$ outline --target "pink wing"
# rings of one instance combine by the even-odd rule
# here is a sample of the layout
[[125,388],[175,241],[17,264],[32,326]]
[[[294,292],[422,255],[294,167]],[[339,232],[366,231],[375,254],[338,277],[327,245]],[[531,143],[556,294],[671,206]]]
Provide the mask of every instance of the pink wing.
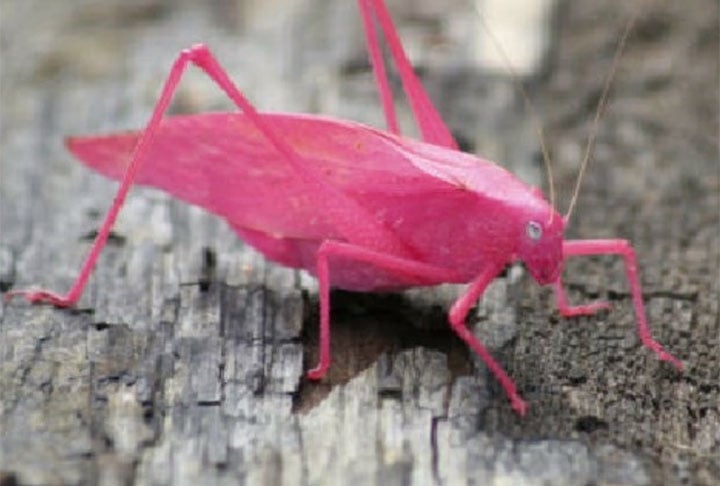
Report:
[[[160,188],[178,198],[203,207],[225,218],[233,224],[275,235],[311,239],[333,237],[333,228],[318,209],[308,201],[307,190],[301,179],[242,114],[217,113],[166,118],[163,122],[138,174],[137,183]],[[433,173],[433,160],[418,161],[417,149],[427,145],[401,138],[355,123],[316,116],[293,114],[265,114],[271,121],[273,128],[306,162],[318,168],[329,183],[358,200],[364,207],[381,209],[393,204],[396,209],[417,207],[418,200],[467,188],[463,183],[447,177],[443,180]],[[104,136],[68,138],[67,147],[87,166],[113,179],[121,179],[140,132],[128,132]],[[454,158],[465,167],[469,156],[476,170],[483,161],[465,154],[438,148],[437,153],[448,152],[453,156],[438,166],[434,172],[445,170]]]
[[[430,263],[453,264],[447,259],[470,260],[479,256],[478,248],[468,247],[465,235],[474,227],[473,241],[486,236],[485,227],[507,200],[521,201],[522,193],[535,197],[531,189],[495,164],[467,154],[395,135],[356,123],[312,115],[290,114],[264,114],[277,134],[282,138],[331,185],[352,199],[367,213],[364,221],[376,221],[386,228],[418,258]],[[217,113],[167,118],[163,120],[135,182],[164,190],[177,198],[202,207],[225,218],[242,236],[246,233],[261,239],[256,246],[288,266],[301,266],[295,251],[296,241],[306,241],[310,247],[326,239],[353,241],[353,234],[341,234],[327,215],[337,202],[314,199],[303,180],[242,114]],[[67,143],[71,151],[88,166],[109,177],[118,179],[122,177],[138,137],[138,131],[97,137],[70,138]],[[344,215],[351,228],[355,215]]]

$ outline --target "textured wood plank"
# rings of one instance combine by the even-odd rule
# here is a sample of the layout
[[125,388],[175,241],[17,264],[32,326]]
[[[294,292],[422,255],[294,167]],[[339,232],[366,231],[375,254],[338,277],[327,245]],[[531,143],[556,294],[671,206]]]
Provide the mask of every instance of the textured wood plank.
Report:
[[[473,484],[713,484],[720,481],[720,328],[718,303],[720,292],[720,182],[718,172],[718,13],[715,1],[654,2],[640,22],[615,83],[610,114],[606,116],[570,234],[583,237],[628,237],[637,244],[650,320],[659,339],[688,363],[688,373],[680,377],[638,345],[623,269],[614,258],[572,262],[566,272],[573,300],[610,298],[615,310],[600,317],[558,320],[542,291],[517,268],[493,284],[474,315],[476,330],[512,374],[532,407],[524,420],[513,415],[497,383],[444,326],[443,308],[458,294],[455,286],[397,296],[333,294],[334,364],[326,382],[311,385],[301,377],[316,356],[317,298],[313,279],[269,264],[239,241],[222,221],[151,190],[134,190],[77,311],[0,302],[0,480],[32,484],[63,483]],[[62,149],[61,136],[142,126],[176,51],[200,40],[209,43],[238,83],[262,109],[327,112],[381,126],[383,121],[364,56],[354,4],[328,1],[258,2],[4,0],[0,6],[0,289],[39,283],[53,289],[68,289],[116,186],[86,171]],[[424,80],[453,128],[479,152],[501,160],[530,180],[541,181],[532,127],[508,81],[480,73],[471,46],[473,17],[466,2],[396,2],[390,2],[413,59],[423,67]],[[564,208],[574,179],[597,96],[622,25],[632,10],[624,1],[566,3],[553,26],[556,43],[546,77],[529,84],[549,131]],[[220,92],[201,76],[191,73],[178,96],[175,112],[228,108]]]

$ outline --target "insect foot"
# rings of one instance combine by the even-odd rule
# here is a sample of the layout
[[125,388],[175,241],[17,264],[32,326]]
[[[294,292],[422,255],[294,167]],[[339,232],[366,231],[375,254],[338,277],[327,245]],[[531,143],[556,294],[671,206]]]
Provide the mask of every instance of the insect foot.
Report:
[[320,363],[316,368],[308,371],[306,375],[309,380],[317,381],[323,379],[327,373],[329,367],[329,363],[325,365]]
[[31,304],[40,303],[50,304],[55,306],[64,308],[73,306],[77,301],[77,297],[73,298],[69,293],[67,296],[62,296],[48,291],[32,289],[23,289],[10,291],[5,294],[4,299],[7,303],[16,297],[22,297]]
[[562,281],[559,278],[553,285],[558,310],[563,317],[571,317],[593,315],[599,311],[604,310],[610,310],[612,307],[609,302],[603,301],[582,305],[573,306],[568,303],[567,296],[562,285]]

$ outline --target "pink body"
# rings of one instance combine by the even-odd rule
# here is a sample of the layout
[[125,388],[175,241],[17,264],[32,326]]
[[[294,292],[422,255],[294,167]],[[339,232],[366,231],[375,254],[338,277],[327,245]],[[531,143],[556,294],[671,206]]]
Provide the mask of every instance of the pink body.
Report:
[[[563,261],[570,256],[609,254],[622,255],[631,289],[640,340],[660,357],[682,369],[682,363],[652,338],[645,314],[635,255],[629,242],[617,239],[565,241],[563,235],[565,220],[534,190],[494,163],[457,151],[456,143],[420,83],[405,54],[383,0],[358,0],[369,52],[388,127],[387,132],[356,123],[312,115],[259,113],[230,79],[207,47],[199,44],[181,52],[174,63],[145,131],[68,139],[68,147],[88,166],[122,183],[73,286],[64,296],[45,290],[13,290],[5,297],[22,296],[32,302],[46,302],[63,307],[72,306],[79,300],[132,184],[151,185],[225,218],[243,239],[273,260],[286,266],[305,269],[318,277],[320,308],[320,354],[317,366],[308,372],[309,379],[322,379],[330,365],[330,286],[354,290],[387,290],[450,282],[470,282],[466,291],[453,305],[447,317],[452,330],[478,354],[501,384],[515,410],[522,415],[527,409],[512,380],[465,324],[465,318],[489,283],[510,263],[520,259],[540,284],[553,284],[559,310],[564,316],[587,315],[610,306],[603,302],[572,306],[567,301],[560,277]],[[186,67],[191,63],[202,69],[242,111],[238,113],[221,113],[163,118]],[[376,33],[378,26],[384,34],[423,141],[401,137]]]
[[[360,206],[355,212],[333,212],[343,202],[316,195],[243,115],[236,112],[170,117],[162,122],[135,182],[159,188],[182,200],[200,206],[226,219],[242,238],[275,262],[316,273],[316,250],[325,239],[347,242],[382,251],[384,241],[358,226],[358,211],[381,231],[387,228],[401,244],[396,255],[456,271],[456,282],[468,282],[489,264],[511,263],[519,253],[528,220],[548,221],[552,209],[535,188],[528,186],[498,165],[468,154],[392,134],[356,123],[319,116],[296,114],[262,114],[276,134],[292,145],[305,164],[314,166],[329,187],[335,188]],[[111,178],[122,180],[139,133],[68,139],[68,147],[86,165]],[[387,290],[442,283],[392,273],[360,263],[345,262],[332,268],[331,285],[348,290]],[[549,266],[559,269],[562,259],[558,241]],[[335,218],[347,219],[347,225],[337,225]],[[562,216],[554,215],[559,226]]]

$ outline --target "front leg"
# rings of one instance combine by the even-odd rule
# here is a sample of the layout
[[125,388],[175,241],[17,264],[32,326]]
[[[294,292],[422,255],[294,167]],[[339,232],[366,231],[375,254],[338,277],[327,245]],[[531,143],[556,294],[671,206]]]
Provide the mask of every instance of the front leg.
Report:
[[[597,255],[610,255],[614,254],[622,256],[624,260],[627,279],[630,285],[637,326],[638,334],[643,344],[655,352],[660,360],[668,361],[680,370],[683,370],[683,363],[664,349],[661,344],[654,340],[647,322],[641,287],[639,281],[635,251],[627,240],[619,239],[611,239],[609,240],[572,240],[563,242],[563,254],[564,258],[572,256]],[[564,291],[561,286],[561,282],[559,278],[554,285],[559,309],[563,315],[579,315],[592,313],[599,309],[609,307],[607,303],[596,303],[583,306],[572,307],[567,304]]]
[[464,340],[485,363],[504,389],[513,409],[522,417],[526,413],[527,404],[519,395],[515,384],[484,346],[467,327],[465,323],[466,317],[479,298],[484,292],[488,285],[503,269],[502,265],[490,265],[482,271],[480,275],[472,282],[465,292],[453,305],[449,313],[449,320],[452,328],[460,338]]

